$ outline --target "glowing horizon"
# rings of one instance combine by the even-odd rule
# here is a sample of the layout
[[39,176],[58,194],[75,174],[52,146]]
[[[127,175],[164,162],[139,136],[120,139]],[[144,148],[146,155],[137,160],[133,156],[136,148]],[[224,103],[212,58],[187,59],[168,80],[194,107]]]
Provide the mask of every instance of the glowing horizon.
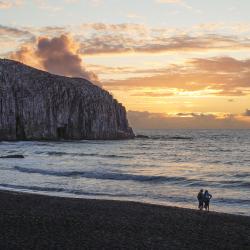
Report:
[[147,0],[143,1],[87,0],[65,0],[61,1],[37,0],[13,0],[11,1],[0,1],[0,56],[17,60],[32,66],[54,73],[63,75],[84,77],[102,86],[113,94],[129,111],[129,118],[134,126],[143,126],[146,121],[151,127],[174,126],[178,127],[245,128],[250,128],[250,19],[248,12],[250,5],[250,1],[223,0],[219,2],[214,0],[208,2],[193,0]]

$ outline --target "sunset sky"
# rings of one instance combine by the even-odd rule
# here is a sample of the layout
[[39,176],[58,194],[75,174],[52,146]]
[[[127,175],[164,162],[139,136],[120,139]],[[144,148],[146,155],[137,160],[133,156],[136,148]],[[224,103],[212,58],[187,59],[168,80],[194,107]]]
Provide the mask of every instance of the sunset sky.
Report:
[[250,128],[250,0],[125,0],[0,0],[0,57],[14,59],[35,67],[57,74],[71,76],[80,76],[88,79],[108,90],[126,107],[131,125],[140,128]]

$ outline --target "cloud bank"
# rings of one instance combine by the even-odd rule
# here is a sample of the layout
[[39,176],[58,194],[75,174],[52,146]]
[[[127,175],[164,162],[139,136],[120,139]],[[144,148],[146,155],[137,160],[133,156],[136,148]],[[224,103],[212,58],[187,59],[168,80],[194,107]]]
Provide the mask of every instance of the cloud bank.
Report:
[[189,91],[202,91],[208,94],[218,96],[241,96],[250,94],[250,59],[240,60],[230,57],[216,57],[212,58],[202,59],[198,58],[192,59],[183,64],[174,64],[169,67],[163,68],[161,70],[157,69],[156,70],[152,69],[152,76],[144,77],[134,77],[126,79],[110,81],[103,84],[109,88],[118,88],[123,89],[142,88],[160,88],[162,89],[161,93],[145,92],[145,96],[160,96],[170,95],[171,92],[177,95]]
[[[240,32],[235,36],[235,30],[239,26],[225,27],[214,24],[206,24],[186,29],[179,29],[163,27],[158,28],[150,27],[141,24],[125,23],[117,24],[95,23],[86,23],[78,26],[66,26],[56,27],[52,26],[37,28],[20,28],[17,30],[24,33],[28,31],[37,37],[43,36],[48,37],[56,37],[60,34],[66,34],[70,32],[74,38],[78,41],[79,47],[79,53],[90,56],[131,53],[145,54],[173,53],[177,52],[188,53],[198,53],[202,52],[206,53],[216,51],[250,51],[250,37],[245,35],[240,37]],[[221,34],[216,32],[216,28],[222,28],[228,31]],[[250,33],[250,26],[244,27]],[[5,27],[6,30],[13,29],[10,27]],[[14,35],[9,33],[9,36]]]
[[217,116],[213,114],[203,114],[187,113],[189,114],[181,113],[177,114],[174,116],[167,115],[159,113],[142,112],[134,111],[128,111],[128,118],[130,123],[133,128],[140,129],[201,129],[250,129],[250,124],[249,120],[244,120],[237,116],[231,114],[227,114],[223,116]]

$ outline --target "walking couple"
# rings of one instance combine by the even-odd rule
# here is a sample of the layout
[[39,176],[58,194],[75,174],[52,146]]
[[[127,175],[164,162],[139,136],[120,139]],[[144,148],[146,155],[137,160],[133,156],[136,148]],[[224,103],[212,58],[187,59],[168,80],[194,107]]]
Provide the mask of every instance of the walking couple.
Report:
[[199,203],[198,208],[201,210],[203,210],[204,207],[206,211],[209,211],[209,206],[210,200],[212,197],[212,195],[207,191],[209,190],[205,190],[205,192],[203,192],[203,189],[201,189],[197,196],[198,201]]

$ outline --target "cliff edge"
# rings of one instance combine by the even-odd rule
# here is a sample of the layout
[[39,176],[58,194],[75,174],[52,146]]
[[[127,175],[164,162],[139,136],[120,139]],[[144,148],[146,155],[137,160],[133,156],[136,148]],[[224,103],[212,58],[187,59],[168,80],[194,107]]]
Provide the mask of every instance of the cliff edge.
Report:
[[71,139],[75,140],[86,139],[125,139],[134,138],[134,134],[128,123],[125,108],[106,91],[84,79],[78,78],[72,78],[54,75],[25,65],[15,61],[4,59],[0,59],[0,140],[48,140]]

